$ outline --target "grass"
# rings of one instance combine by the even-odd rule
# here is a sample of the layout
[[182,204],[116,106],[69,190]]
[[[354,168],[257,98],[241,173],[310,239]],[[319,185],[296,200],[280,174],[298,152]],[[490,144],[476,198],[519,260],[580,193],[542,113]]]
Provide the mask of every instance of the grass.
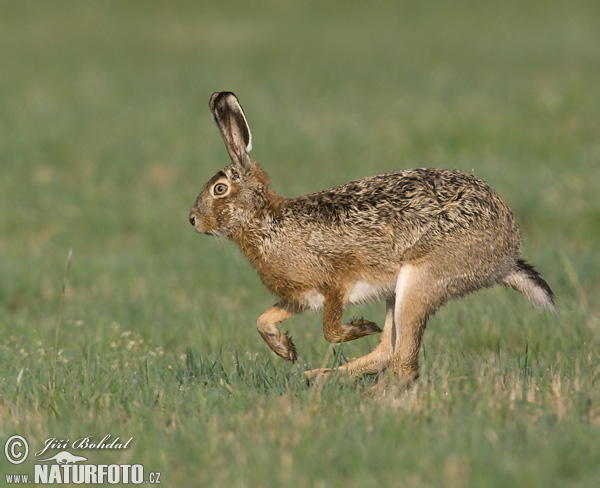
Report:
[[[3,2],[0,23],[0,159],[2,163],[0,226],[0,443],[15,433],[24,436],[34,452],[49,438],[69,439],[110,434],[134,440],[126,451],[81,451],[94,463],[142,463],[147,471],[160,471],[165,486],[406,486],[410,487],[595,486],[600,476],[599,302],[600,172],[600,65],[597,3],[526,2],[386,3],[367,6],[351,2],[281,4],[268,2],[94,2]],[[559,316],[534,311],[516,292],[490,289],[449,304],[430,321],[421,358],[422,378],[410,389],[373,400],[352,384],[306,388],[301,371],[369,352],[377,338],[367,338],[331,351],[322,336],[319,313],[307,313],[288,321],[301,357],[293,367],[272,355],[255,330],[255,320],[273,301],[231,243],[195,235],[186,218],[201,185],[228,159],[206,107],[211,92],[229,88],[239,95],[254,133],[254,156],[270,172],[275,190],[293,196],[372,174],[405,167],[436,166],[472,170],[493,185],[511,206],[526,238],[524,256],[542,271],[558,296]],[[0,459],[0,473],[33,473],[33,455],[19,467]],[[382,322],[382,303],[348,311]],[[67,277],[64,264],[71,248],[70,271]]]

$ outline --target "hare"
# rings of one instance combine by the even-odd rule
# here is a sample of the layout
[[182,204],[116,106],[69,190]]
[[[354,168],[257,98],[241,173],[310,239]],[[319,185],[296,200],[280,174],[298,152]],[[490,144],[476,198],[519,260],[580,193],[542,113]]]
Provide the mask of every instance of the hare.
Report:
[[[258,273],[263,283],[280,300],[257,319],[258,331],[274,353],[293,363],[297,358],[296,348],[290,336],[277,328],[279,323],[308,309],[323,309],[323,331],[326,340],[335,344],[382,332],[379,344],[368,354],[340,366],[339,371],[351,377],[383,372],[408,384],[418,377],[418,358],[427,319],[448,300],[485,287],[501,284],[521,292],[536,306],[555,310],[553,292],[538,272],[520,258],[521,238],[511,210],[493,189],[474,175],[453,170],[435,169],[409,169],[368,177],[327,190],[295,198],[286,198],[271,191],[269,176],[250,156],[252,140],[247,120],[236,96],[230,92],[217,92],[210,99],[210,109],[219,128],[232,163],[216,173],[204,186],[190,212],[189,220],[198,233],[224,236],[235,242]],[[386,313],[383,331],[373,322],[363,319],[353,319],[344,324],[343,315],[346,304],[381,299],[386,300]],[[304,372],[307,379],[329,373],[329,368]]]

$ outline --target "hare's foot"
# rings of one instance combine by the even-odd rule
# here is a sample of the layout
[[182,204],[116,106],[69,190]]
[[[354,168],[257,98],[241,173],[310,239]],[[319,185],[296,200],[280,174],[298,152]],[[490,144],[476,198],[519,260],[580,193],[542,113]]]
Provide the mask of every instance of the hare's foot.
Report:
[[360,338],[366,336],[381,333],[382,329],[375,323],[366,319],[362,318],[352,318],[347,326],[349,330],[347,334],[352,336],[352,340]]
[[274,325],[273,328],[267,331],[259,329],[261,335],[271,350],[281,357],[293,363],[297,360],[297,353],[296,348],[291,338],[287,333],[279,331]]
[[330,368],[322,368],[318,369],[310,370],[304,372],[305,383],[309,386],[312,384],[320,384],[329,377],[333,370]]
[[347,380],[356,382],[361,377],[369,377],[373,379],[370,381],[375,381],[380,377],[384,376],[385,372],[379,372],[374,374],[370,374],[365,371],[354,371],[345,367],[347,365],[343,365],[337,368],[324,368],[305,371],[304,376],[306,384],[310,386],[314,384],[318,385],[323,384],[330,376],[338,374],[340,384],[341,383]]
[[354,318],[347,324],[340,324],[333,328],[327,329],[326,338],[329,342],[334,343],[349,342],[369,335],[381,333],[382,331],[375,323],[362,318]]
[[276,330],[276,332],[268,333],[264,334],[261,332],[262,337],[272,350],[281,357],[293,363],[297,360],[297,351],[295,345],[292,340],[291,336],[287,333]]
[[300,312],[300,308],[281,302],[276,304],[263,313],[258,319],[257,326],[259,332],[265,341],[272,350],[281,357],[293,363],[297,360],[297,353],[296,348],[290,336],[286,333],[281,331],[277,328],[277,324]]
[[348,378],[354,378],[361,375],[377,375],[382,373],[387,369],[390,359],[389,343],[385,339],[385,332],[382,340],[372,351],[364,356],[355,359],[343,364],[336,368],[324,368],[309,370],[304,372],[305,381],[309,384],[316,378],[321,377],[326,377],[338,371],[341,380]]

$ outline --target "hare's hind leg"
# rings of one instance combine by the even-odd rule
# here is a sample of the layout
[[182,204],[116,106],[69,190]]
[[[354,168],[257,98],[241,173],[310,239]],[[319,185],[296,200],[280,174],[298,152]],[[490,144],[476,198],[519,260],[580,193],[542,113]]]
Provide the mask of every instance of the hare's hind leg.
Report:
[[[334,371],[339,371],[342,375],[355,376],[362,374],[376,374],[385,370],[392,356],[392,343],[391,339],[393,334],[394,322],[395,299],[393,297],[386,300],[386,316],[384,329],[378,344],[371,352],[365,355],[340,366]],[[328,368],[307,371],[304,373],[306,381],[309,382],[314,378],[331,374],[332,370]]]
[[404,265],[403,269],[410,270],[405,281],[399,280],[396,289],[397,298],[395,312],[395,319],[396,331],[392,345],[393,353],[388,369],[388,377],[394,378],[407,385],[419,377],[419,366],[418,362],[422,339],[428,318],[450,298],[461,295],[482,287],[487,275],[477,280],[471,274],[466,274],[459,263],[452,263],[449,259],[437,261],[431,260],[427,263],[419,265]]
[[418,377],[419,368],[418,359],[423,335],[428,318],[449,299],[496,284],[506,276],[507,271],[514,267],[514,254],[517,250],[510,248],[503,248],[495,241],[490,242],[490,247],[495,250],[493,255],[487,254],[485,243],[491,238],[486,232],[473,232],[472,236],[447,237],[443,250],[429,254],[425,262],[407,264],[403,265],[402,270],[408,270],[408,279],[403,282],[399,279],[396,290],[396,308],[395,313],[396,339],[393,343],[393,356],[388,368],[388,376],[395,377],[406,385]]
[[297,358],[297,354],[295,346],[290,336],[286,333],[280,331],[276,326],[281,322],[301,312],[303,310],[295,305],[283,302],[279,302],[262,314],[257,321],[257,327],[259,332],[265,341],[273,351],[281,357],[294,363]]
[[434,282],[427,278],[427,272],[420,267],[406,263],[402,268],[404,273],[399,276],[396,287],[396,304],[394,312],[394,327],[391,340],[392,356],[389,366],[387,370],[403,382],[409,383],[417,378],[419,369],[418,360],[423,335],[428,318],[445,300],[444,294],[438,292]]

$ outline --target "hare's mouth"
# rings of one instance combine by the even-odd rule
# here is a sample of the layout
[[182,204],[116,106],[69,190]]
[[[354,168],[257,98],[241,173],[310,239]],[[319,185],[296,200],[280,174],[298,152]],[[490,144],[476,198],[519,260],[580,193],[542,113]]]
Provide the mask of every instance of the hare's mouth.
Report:
[[196,217],[192,215],[191,215],[189,219],[191,225],[193,226],[196,233],[201,234],[209,235],[213,236],[218,235],[218,233],[214,231],[204,228],[200,225],[200,223]]
[[189,217],[189,221],[192,226],[193,226],[195,231],[200,234],[209,234],[209,232],[201,228],[200,227],[198,220],[194,215],[190,215]]

